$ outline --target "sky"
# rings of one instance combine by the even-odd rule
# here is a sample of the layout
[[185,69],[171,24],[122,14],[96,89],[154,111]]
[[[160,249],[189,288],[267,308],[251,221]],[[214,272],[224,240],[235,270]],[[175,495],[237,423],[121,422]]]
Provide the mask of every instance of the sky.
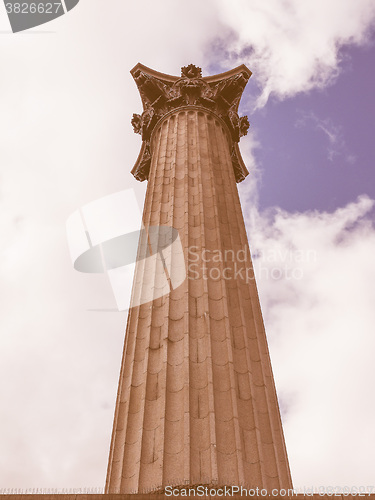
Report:
[[106,275],[80,274],[72,267],[65,228],[68,217],[84,205],[124,189],[133,189],[141,208],[146,184],[135,181],[130,174],[140,148],[140,137],[132,133],[131,114],[142,111],[139,96],[129,71],[138,61],[163,73],[178,75],[182,66],[192,63],[202,67],[204,75],[216,74],[244,63],[254,72],[241,101],[241,113],[248,115],[252,127],[239,146],[250,174],[239,187],[269,343],[294,487],[375,485],[374,367],[375,191],[373,121],[374,114],[375,6],[372,0],[272,0],[140,1],[131,3],[124,0],[83,0],[69,13],[45,25],[13,35],[4,8],[0,7],[0,201],[0,402],[0,488],[92,488],[104,486],[127,312],[118,310]]

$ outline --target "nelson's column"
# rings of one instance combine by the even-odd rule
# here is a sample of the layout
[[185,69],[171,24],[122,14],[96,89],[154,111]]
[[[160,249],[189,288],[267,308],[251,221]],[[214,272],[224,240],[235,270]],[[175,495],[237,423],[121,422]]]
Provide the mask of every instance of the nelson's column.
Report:
[[275,388],[255,279],[248,279],[252,267],[245,228],[236,183],[242,181],[248,174],[238,148],[239,137],[246,135],[249,125],[247,117],[238,117],[239,100],[251,74],[245,65],[215,76],[201,78],[201,69],[192,65],[182,68],[181,77],[166,75],[139,64],[131,71],[140,93],[144,109],[142,115],[132,115],[134,131],[142,135],[142,148],[132,172],[139,181],[148,180],[143,219],[144,228],[169,226],[177,230],[181,241],[187,276],[181,285],[161,297],[157,292],[157,274],[140,258],[136,268],[133,289],[137,284],[155,295],[147,303],[135,302],[129,313],[115,414],[105,493],[137,493],[163,490],[166,486],[233,485],[271,489],[292,488],[292,484]]

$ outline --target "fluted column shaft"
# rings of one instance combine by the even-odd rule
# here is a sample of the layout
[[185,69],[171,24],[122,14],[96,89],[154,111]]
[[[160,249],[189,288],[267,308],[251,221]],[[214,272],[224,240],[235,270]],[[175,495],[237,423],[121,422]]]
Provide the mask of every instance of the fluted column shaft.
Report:
[[[161,489],[168,485],[229,484],[268,488],[291,488],[291,481],[279,411],[263,323],[231,158],[231,137],[224,122],[212,113],[202,108],[187,106],[166,115],[155,128],[151,139],[152,157],[143,217],[145,227],[161,225],[173,226],[179,232],[185,257],[187,280],[167,295],[131,309],[129,314],[116,408],[107,479],[107,493],[131,493]],[[147,269],[147,259],[137,263],[135,282],[157,291],[158,271]]]

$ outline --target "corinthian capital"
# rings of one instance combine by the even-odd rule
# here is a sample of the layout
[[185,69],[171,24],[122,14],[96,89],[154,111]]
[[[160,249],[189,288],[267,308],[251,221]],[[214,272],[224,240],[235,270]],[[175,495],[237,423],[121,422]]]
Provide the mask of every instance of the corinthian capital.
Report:
[[[140,180],[148,179],[148,171],[142,171],[142,165],[150,165],[150,152],[149,141],[156,124],[170,111],[188,106],[197,106],[215,113],[227,126],[234,144],[238,143],[241,137],[247,134],[249,122],[246,116],[240,117],[237,112],[242,93],[252,73],[243,65],[224,73],[208,77],[202,77],[202,69],[191,64],[181,68],[181,76],[178,77],[157,72],[138,63],[131,72],[140,93],[144,109],[141,115],[133,114],[132,124],[135,132],[141,134],[144,142],[148,146],[141,148],[147,152],[147,161],[139,157],[132,173]],[[248,172],[240,156],[239,149],[232,147],[235,154],[233,165],[237,183],[245,178]]]

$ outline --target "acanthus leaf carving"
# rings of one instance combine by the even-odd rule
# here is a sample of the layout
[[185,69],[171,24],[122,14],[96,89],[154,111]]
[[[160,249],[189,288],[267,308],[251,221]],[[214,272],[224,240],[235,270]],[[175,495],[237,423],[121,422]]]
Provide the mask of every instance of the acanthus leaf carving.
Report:
[[189,78],[202,78],[202,69],[192,64],[189,65],[181,68],[181,76]]
[[143,140],[148,140],[151,134],[153,127],[158,118],[155,115],[155,111],[153,107],[148,105],[142,114],[142,115],[137,114],[133,114],[131,122],[134,132],[141,135]]
[[141,115],[134,113],[132,118],[131,123],[133,127],[134,133],[141,134],[142,134],[142,119]]
[[247,135],[250,124],[247,116],[242,116],[244,117],[240,117],[240,123],[239,127],[240,133],[240,137],[246,136]]
[[151,150],[149,141],[144,141],[139,156],[135,165],[133,169],[132,168],[132,173],[137,180],[141,182],[148,178],[152,159]]
[[[147,169],[144,165],[149,165],[151,158],[149,143],[152,131],[157,122],[168,112],[179,107],[193,105],[209,109],[217,114],[227,124],[234,143],[238,143],[241,137],[247,134],[249,123],[247,116],[239,117],[237,110],[241,96],[250,76],[244,71],[211,83],[202,78],[202,69],[191,64],[181,68],[181,77],[172,81],[154,76],[139,69],[133,74],[144,104],[144,111],[142,115],[134,114],[132,120],[134,132],[142,135],[142,140],[146,142],[150,157],[146,157],[140,168],[140,157],[138,161],[137,173],[141,167],[143,173],[138,176],[143,177]],[[241,165],[233,161],[234,169],[237,169],[236,179],[240,178]]]

